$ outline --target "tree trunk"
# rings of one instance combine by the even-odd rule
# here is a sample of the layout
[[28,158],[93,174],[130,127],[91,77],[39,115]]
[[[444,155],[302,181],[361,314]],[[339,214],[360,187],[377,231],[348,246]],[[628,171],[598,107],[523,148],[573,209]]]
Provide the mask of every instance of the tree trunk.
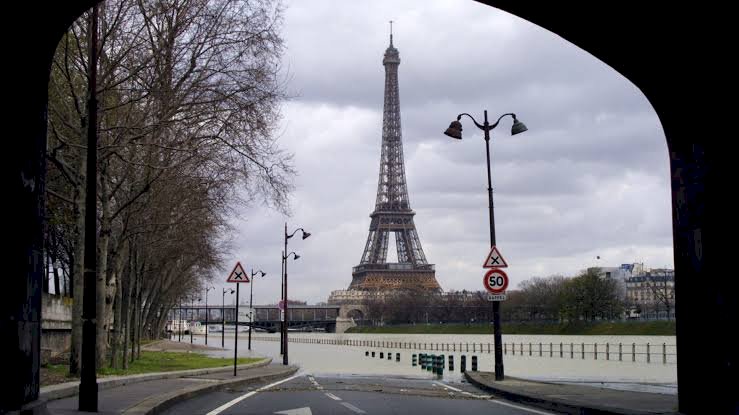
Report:
[[113,332],[111,342],[111,367],[120,368],[120,350],[123,328],[122,308],[123,296],[123,274],[124,260],[127,256],[128,248],[128,244],[127,240],[123,240],[119,245],[119,249],[115,252],[112,271],[112,284],[115,288],[115,300],[113,310],[114,321],[113,324]]
[[98,242],[98,261],[96,287],[97,288],[96,309],[97,320],[96,331],[96,359],[98,368],[104,367],[108,346],[108,337],[110,326],[110,314],[108,311],[107,303],[109,297],[107,279],[108,273],[108,256],[110,237],[110,202],[107,196],[108,195],[106,182],[107,178],[105,172],[101,171],[99,174],[100,180],[99,193],[101,197],[101,217],[100,234]]
[[[76,376],[80,375],[81,363],[82,319],[83,296],[84,284],[83,276],[84,266],[84,228],[85,206],[85,190],[83,186],[76,187],[76,196],[74,212],[76,219],[75,229],[74,254],[72,272],[73,294],[72,317],[72,323],[69,373]],[[81,172],[85,172],[85,158],[81,156],[79,168]]]
[[126,278],[123,279],[124,282],[121,288],[123,291],[123,299],[122,308],[123,322],[122,329],[123,333],[122,346],[122,365],[123,369],[128,369],[129,365],[129,347],[131,328],[131,309],[130,305],[133,279],[135,274],[135,269],[133,260],[133,256],[136,248],[134,243],[132,242],[128,254],[128,271],[126,274]]

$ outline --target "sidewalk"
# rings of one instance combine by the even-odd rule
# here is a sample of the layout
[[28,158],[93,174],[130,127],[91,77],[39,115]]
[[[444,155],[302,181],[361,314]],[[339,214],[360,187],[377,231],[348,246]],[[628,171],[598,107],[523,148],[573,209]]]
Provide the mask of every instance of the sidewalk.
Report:
[[464,373],[469,382],[495,395],[512,401],[523,403],[554,411],[571,414],[585,415],[594,414],[617,414],[621,415],[644,414],[677,414],[678,403],[676,395],[670,395],[618,390],[586,386],[538,382],[508,377],[503,381],[495,381],[494,372],[474,372],[468,371]]
[[[121,385],[98,389],[98,414],[151,414],[161,411],[182,400],[194,397],[220,388],[235,387],[250,383],[264,382],[288,377],[297,371],[297,367],[274,364],[253,366],[237,370],[237,376],[233,376],[233,368],[222,368],[228,370],[219,370],[201,374],[190,371],[184,371],[180,373],[180,377],[174,377],[175,373],[168,373],[169,377],[149,380],[139,378],[132,382],[129,376],[129,382]],[[88,414],[77,410],[78,404],[78,396],[74,395],[63,399],[49,400],[46,404],[47,413],[51,415]],[[51,399],[42,394],[42,398]]]

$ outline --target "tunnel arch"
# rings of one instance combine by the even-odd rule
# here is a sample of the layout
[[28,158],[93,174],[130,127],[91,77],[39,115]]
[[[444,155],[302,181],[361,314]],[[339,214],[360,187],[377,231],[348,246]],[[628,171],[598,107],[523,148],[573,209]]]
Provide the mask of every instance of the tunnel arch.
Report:
[[[737,326],[737,299],[735,278],[718,278],[731,268],[721,239],[722,231],[733,216],[720,198],[727,188],[721,180],[731,180],[736,174],[720,149],[713,137],[706,135],[704,121],[696,120],[695,107],[722,93],[729,66],[723,56],[730,50],[728,27],[734,26],[722,21],[721,7],[702,8],[687,4],[682,6],[642,5],[635,7],[617,2],[580,3],[550,2],[533,4],[506,0],[481,2],[506,11],[547,29],[585,50],[626,77],[643,92],[658,114],[664,130],[670,158],[678,336],[678,393],[681,413],[702,413],[713,409],[720,411],[738,408],[730,388],[737,376],[736,353],[728,328]],[[13,334],[2,346],[11,366],[8,371],[19,374],[18,382],[7,390],[0,409],[16,409],[38,398],[39,384],[40,283],[42,272],[44,198],[47,83],[51,61],[59,39],[73,21],[96,2],[88,0],[80,0],[61,3],[13,5],[7,16],[29,16],[31,24],[20,30],[34,32],[26,37],[14,35],[8,53],[22,63],[8,69],[12,79],[5,98],[14,104],[7,112],[12,136],[22,138],[12,142],[13,150],[4,153],[10,199],[14,200],[7,213],[24,231],[22,235],[8,235],[9,276],[3,302],[3,332]],[[686,57],[686,48],[703,52],[697,57]],[[718,345],[712,353],[705,355],[704,344]],[[710,111],[719,114],[722,109],[712,105]],[[706,396],[717,397],[709,402],[702,400]],[[692,281],[711,281],[696,286]],[[697,331],[705,335],[688,337]],[[706,320],[705,315],[721,321]]]

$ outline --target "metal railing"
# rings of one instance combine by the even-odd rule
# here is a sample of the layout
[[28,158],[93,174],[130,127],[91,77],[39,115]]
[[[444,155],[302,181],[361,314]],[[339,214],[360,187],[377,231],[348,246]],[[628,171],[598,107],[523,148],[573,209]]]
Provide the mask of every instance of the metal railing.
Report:
[[[584,359],[629,362],[676,364],[676,345],[661,343],[607,343],[543,342],[511,342],[502,344],[504,355],[526,357],[559,358],[586,360]],[[494,354],[494,343],[467,343],[463,342],[453,343],[409,342],[374,340],[330,339],[291,337],[288,341],[297,343],[376,348],[455,352],[464,353],[468,352]],[[279,341],[278,337],[270,337],[258,336],[253,339],[264,341]]]

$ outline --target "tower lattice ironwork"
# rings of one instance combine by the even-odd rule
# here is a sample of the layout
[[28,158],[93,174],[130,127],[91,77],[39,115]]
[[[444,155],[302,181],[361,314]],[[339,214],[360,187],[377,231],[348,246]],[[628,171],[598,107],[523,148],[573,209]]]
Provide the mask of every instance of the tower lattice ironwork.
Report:
[[[375,210],[371,213],[369,233],[360,264],[353,269],[353,279],[349,289],[372,290],[389,290],[402,288],[417,289],[441,289],[435,277],[434,265],[427,262],[413,219],[415,213],[410,206],[405,173],[402,139],[399,95],[398,72],[400,61],[399,52],[393,45],[392,31],[389,46],[384,53],[385,81],[381,157]],[[395,238],[398,263],[387,263],[388,242],[392,233]]]

